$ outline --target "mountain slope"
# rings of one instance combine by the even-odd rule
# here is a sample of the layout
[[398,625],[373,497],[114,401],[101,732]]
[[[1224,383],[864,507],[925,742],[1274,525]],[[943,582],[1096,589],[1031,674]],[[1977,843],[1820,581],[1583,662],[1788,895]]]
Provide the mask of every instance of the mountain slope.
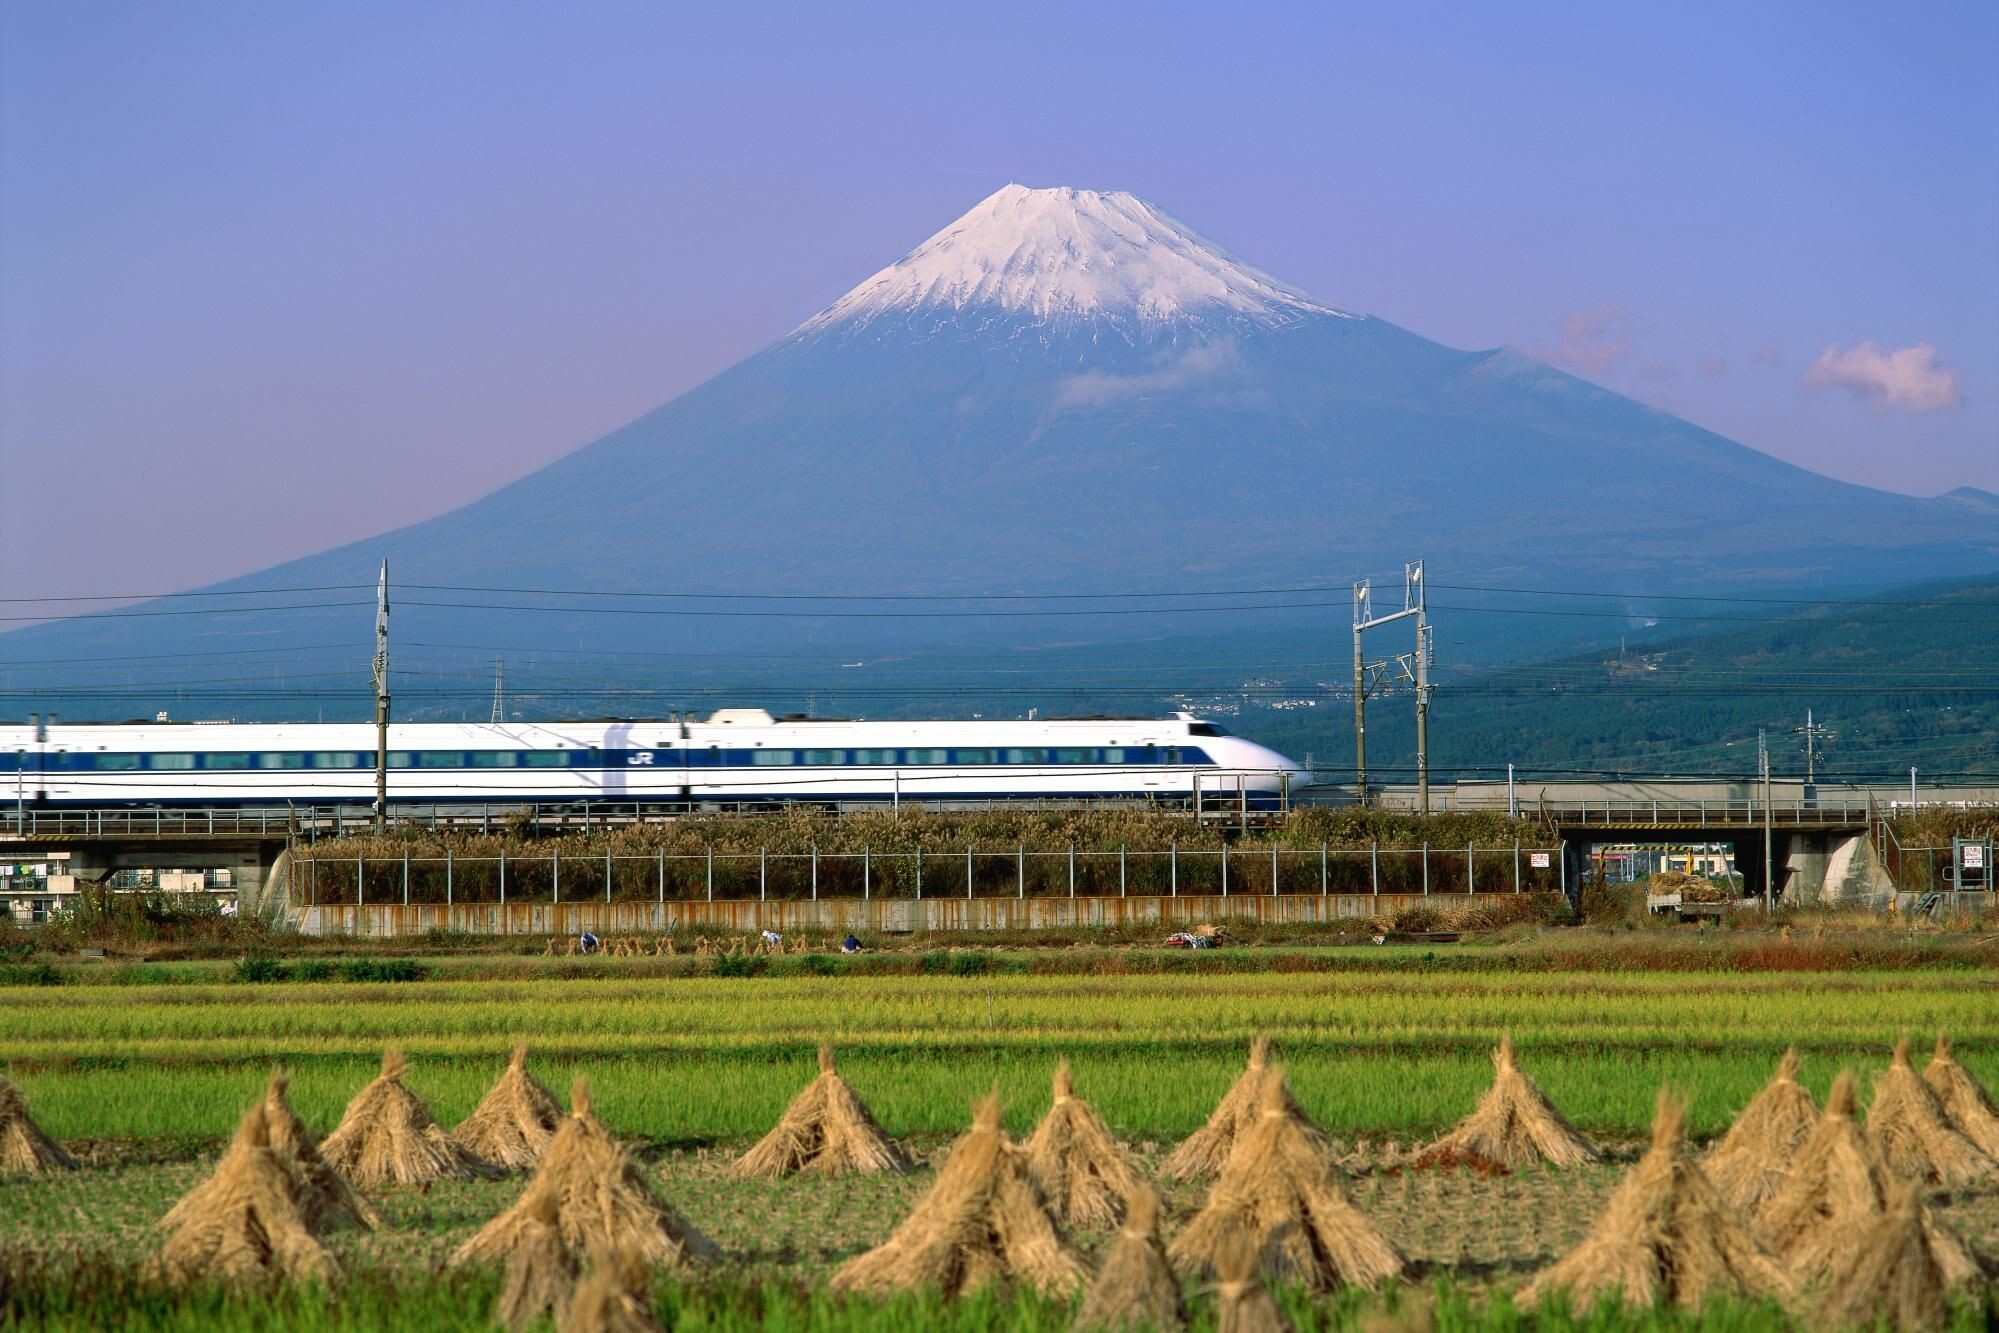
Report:
[[[704,603],[709,619],[580,612],[577,598],[411,590],[408,584],[712,593],[1073,592],[1331,584],[1423,554],[1435,575],[1650,590],[1872,586],[1999,567],[1999,515],[1966,502],[1900,497],[1819,477],[1508,351],[1462,352],[1311,298],[1237,260],[1152,206],[1126,195],[1007,187],[778,343],[678,399],[486,498],[428,521],[221,587],[367,586],[385,556],[399,585],[398,634],[469,644],[540,643],[699,650],[787,645],[804,635],[820,646],[1129,637],[1118,621],[770,619],[755,603]],[[137,617],[38,627],[0,639],[0,658],[147,654],[161,626]],[[264,648],[366,638],[367,611],[348,607],[255,620]],[[240,644],[247,618],[172,621],[195,646]],[[1335,607],[1295,615],[1304,632],[1324,633],[1344,618]],[[1178,628],[1228,629],[1228,622],[1189,616]]]
[[[1558,771],[1745,775],[1756,770],[1757,730],[1765,730],[1778,773],[1802,771],[1800,728],[1808,716],[1835,733],[1818,771],[1828,777],[1897,778],[1913,764],[1926,774],[1999,775],[1999,665],[1991,650],[1999,629],[1999,580],[1987,579],[1899,588],[1857,605],[1828,603],[1761,622],[1646,638],[1642,644],[1500,668],[1444,671],[1430,712],[1433,769],[1485,777],[1513,762],[1522,773]],[[1237,725],[1248,734],[1337,769],[1352,762],[1351,716],[1338,708],[1291,712],[1251,706]],[[1368,717],[1370,757],[1391,782],[1413,763],[1413,701],[1405,693],[1373,702]],[[1740,605],[1720,614],[1744,616]]]

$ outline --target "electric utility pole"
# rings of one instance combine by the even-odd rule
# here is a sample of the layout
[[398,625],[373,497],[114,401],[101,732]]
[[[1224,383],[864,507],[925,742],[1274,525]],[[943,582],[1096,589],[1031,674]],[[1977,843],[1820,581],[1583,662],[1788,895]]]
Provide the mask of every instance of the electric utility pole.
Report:
[[1355,785],[1357,804],[1364,807],[1367,803],[1367,768],[1365,722],[1366,672],[1362,642],[1362,634],[1365,619],[1371,614],[1371,590],[1368,582],[1364,580],[1354,583],[1353,664],[1353,697],[1356,746]]
[[503,658],[496,654],[494,689],[490,722],[494,724],[503,723],[505,719],[503,673]]
[[1813,719],[1812,710],[1808,709],[1807,722],[1804,726],[1793,729],[1793,733],[1802,736],[1806,767],[1806,784],[1808,788],[1814,784],[1816,764],[1825,757],[1824,743],[1836,738],[1834,732],[1821,724],[1816,724]]
[[1759,766],[1763,790],[1763,820],[1765,871],[1765,898],[1766,922],[1773,913],[1775,869],[1773,855],[1770,759],[1764,729],[1759,728],[1758,741]]
[[1426,618],[1427,608],[1423,560],[1405,563],[1405,605],[1401,611],[1378,616],[1372,610],[1370,580],[1354,583],[1354,691],[1356,742],[1356,798],[1363,806],[1367,801],[1365,726],[1365,702],[1371,682],[1377,688],[1388,679],[1389,662],[1366,663],[1362,643],[1362,632],[1408,617],[1415,618],[1416,641],[1414,654],[1398,654],[1393,663],[1400,668],[1401,678],[1414,684],[1417,708],[1417,761],[1420,811],[1429,814],[1427,723],[1429,699],[1429,668],[1434,665],[1433,638]]
[[387,778],[388,768],[387,738],[390,715],[390,695],[388,685],[388,647],[389,605],[387,589],[387,563],[384,559],[379,578],[376,629],[376,650],[373,662],[373,679],[376,695],[376,747],[374,821],[377,834],[386,834],[388,821]]
[[1414,584],[1415,640],[1416,738],[1420,813],[1430,813],[1427,725],[1430,692],[1429,667],[1434,663],[1434,649],[1431,629],[1426,618],[1427,605],[1422,561],[1413,564],[1413,573],[1406,574],[1406,579]]

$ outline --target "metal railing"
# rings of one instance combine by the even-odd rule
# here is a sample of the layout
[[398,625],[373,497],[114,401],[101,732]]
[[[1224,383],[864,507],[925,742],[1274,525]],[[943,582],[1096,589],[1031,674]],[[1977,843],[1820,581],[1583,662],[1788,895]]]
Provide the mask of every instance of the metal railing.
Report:
[[559,850],[489,856],[317,856],[304,848],[287,862],[285,891],[295,906],[383,903],[633,902],[1050,897],[1375,895],[1544,892],[1564,889],[1561,849],[1516,845],[1507,847],[1246,848],[1065,850],[968,848],[945,851],[781,851],[563,855]]
[[1866,801],[1821,802],[1801,800],[1765,802],[1750,800],[1547,802],[1523,803],[1523,811],[1553,824],[1578,826],[1683,825],[1752,828],[1762,826],[1767,809],[1771,823],[1791,828],[1802,826],[1864,826],[1870,822],[1870,807]]
[[[902,798],[899,802],[790,800],[655,802],[575,801],[556,805],[515,802],[397,804],[390,809],[391,827],[489,833],[517,829],[535,834],[588,832],[696,816],[750,817],[803,808],[838,818],[902,807],[952,813],[1058,811],[1080,809],[1148,810],[1196,815],[1204,821],[1256,822],[1280,816],[1282,811],[1258,807],[1233,787],[1224,795],[1211,785],[1198,797],[1140,797]],[[204,807],[0,808],[0,839],[69,838],[295,838],[307,841],[367,834],[373,830],[373,811],[366,805]]]

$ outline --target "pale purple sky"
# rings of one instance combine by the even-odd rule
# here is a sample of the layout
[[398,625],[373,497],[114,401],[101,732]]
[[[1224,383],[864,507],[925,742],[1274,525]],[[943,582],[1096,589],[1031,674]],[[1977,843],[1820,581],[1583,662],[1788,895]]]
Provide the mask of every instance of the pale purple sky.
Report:
[[1999,6],[1682,6],[1637,17],[1622,6],[1262,6],[850,6],[89,4],[0,1],[0,579],[14,595],[160,592],[237,574],[453,508],[594,438],[765,345],[1007,181],[1133,190],[1286,281],[1458,347],[1517,346],[1791,461],[1843,478],[1921,495],[1999,479]]

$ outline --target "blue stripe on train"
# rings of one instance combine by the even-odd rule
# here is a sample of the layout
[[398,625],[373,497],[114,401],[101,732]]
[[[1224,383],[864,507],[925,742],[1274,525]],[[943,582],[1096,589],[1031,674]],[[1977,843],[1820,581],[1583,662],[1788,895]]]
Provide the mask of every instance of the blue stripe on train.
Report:
[[[397,772],[507,771],[521,768],[643,770],[738,768],[756,771],[837,768],[935,770],[956,768],[1031,767],[1059,770],[1081,767],[1150,768],[1212,765],[1212,759],[1198,746],[1137,745],[1060,747],[773,747],[766,749],[624,749],[391,751],[390,767]],[[57,774],[72,772],[352,772],[374,768],[373,751],[159,751],[0,755],[0,771]],[[870,763],[856,763],[851,757],[855,752],[896,757]],[[912,754],[948,756],[944,760],[908,758]],[[834,756],[817,760],[800,760],[809,755]]]

